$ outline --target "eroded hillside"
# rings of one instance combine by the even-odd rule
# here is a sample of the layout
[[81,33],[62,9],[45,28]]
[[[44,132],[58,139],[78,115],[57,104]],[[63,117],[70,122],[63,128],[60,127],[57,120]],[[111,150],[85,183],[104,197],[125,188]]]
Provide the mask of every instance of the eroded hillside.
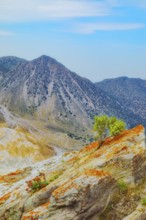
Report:
[[79,220],[86,219],[91,220],[95,219],[124,220],[133,220],[146,219],[146,208],[145,204],[146,196],[146,154],[144,129],[141,125],[129,130],[125,131],[121,134],[113,138],[107,138],[102,147],[98,148],[98,142],[92,143],[79,151],[72,152],[48,159],[26,168],[9,174],[0,176],[0,219],[5,220],[30,220],[34,219],[55,220]]
[[52,148],[48,146],[47,140],[38,135],[37,136],[31,133],[27,130],[19,127],[13,128],[8,127],[5,123],[1,123],[0,126],[0,174],[9,172],[24,167],[45,159],[54,155],[55,154]]

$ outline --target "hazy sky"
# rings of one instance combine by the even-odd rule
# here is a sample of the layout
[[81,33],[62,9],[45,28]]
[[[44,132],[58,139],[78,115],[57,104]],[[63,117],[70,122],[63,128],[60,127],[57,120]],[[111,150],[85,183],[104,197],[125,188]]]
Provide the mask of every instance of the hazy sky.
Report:
[[53,57],[70,69],[82,76],[86,77],[95,82],[107,78],[112,78],[124,75],[130,77],[138,77],[146,79],[146,0],[0,0],[0,56],[13,55],[31,60],[44,54]]

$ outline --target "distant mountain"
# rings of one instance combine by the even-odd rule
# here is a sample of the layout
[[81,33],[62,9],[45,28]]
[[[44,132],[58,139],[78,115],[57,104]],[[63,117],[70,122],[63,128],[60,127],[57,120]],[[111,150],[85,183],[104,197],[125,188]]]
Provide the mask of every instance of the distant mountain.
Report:
[[12,65],[11,71],[9,64],[4,66],[8,68],[7,77],[0,78],[0,105],[3,106],[14,114],[16,114],[20,117],[38,121],[37,125],[44,124],[45,129],[50,129],[52,133],[57,132],[61,133],[65,133],[70,137],[78,140],[92,133],[91,131],[94,114],[103,115],[101,114],[115,115],[119,118],[123,118],[129,127],[132,127],[144,120],[136,112],[124,105],[118,99],[111,95],[111,93],[105,90],[101,84],[95,84],[87,79],[83,78],[71,71],[51,57],[49,57],[44,55],[34,60],[30,61],[19,60],[21,62],[17,65]]
[[3,75],[13,69],[18,65],[24,63],[26,60],[16,57],[12,56],[3,56],[5,57],[1,57],[0,60],[0,76]]
[[120,104],[125,110],[125,115],[126,115],[127,110],[131,112],[137,117],[137,116],[141,118],[140,122],[146,126],[146,80],[144,80],[137,78],[119,77],[120,78],[110,79],[104,80],[101,82],[96,83],[97,88],[99,88],[103,91],[107,93],[110,97],[118,101]]

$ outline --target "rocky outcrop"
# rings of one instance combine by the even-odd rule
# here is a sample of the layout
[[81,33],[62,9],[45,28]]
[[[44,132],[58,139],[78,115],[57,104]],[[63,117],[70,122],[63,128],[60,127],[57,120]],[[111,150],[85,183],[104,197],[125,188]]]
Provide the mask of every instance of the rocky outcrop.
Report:
[[70,152],[64,154],[38,163],[32,166],[26,168],[6,175],[0,176],[0,219],[5,220],[30,220],[34,219],[55,220],[84,220],[94,220],[99,218],[103,220],[107,219],[112,220],[132,220],[145,219],[146,207],[146,194],[145,179],[146,175],[145,154],[146,153],[144,128],[140,125],[130,130],[127,130],[113,138],[107,138],[103,144],[102,147],[98,148],[98,142],[94,142],[78,151]]
[[40,218],[53,220],[54,219],[62,219],[60,220],[69,219],[73,219],[77,220],[82,219],[87,219],[95,213],[101,213],[105,206],[108,200],[109,196],[111,196],[116,187],[116,181],[110,176],[108,174],[98,170],[92,169],[94,170],[87,170],[82,174],[73,178],[62,185],[55,190],[50,197],[50,203],[47,203],[47,210],[45,211],[44,205],[40,206],[40,207],[33,210],[34,214],[32,215],[32,212],[25,214],[22,219],[31,219],[32,216],[35,218],[37,213]]

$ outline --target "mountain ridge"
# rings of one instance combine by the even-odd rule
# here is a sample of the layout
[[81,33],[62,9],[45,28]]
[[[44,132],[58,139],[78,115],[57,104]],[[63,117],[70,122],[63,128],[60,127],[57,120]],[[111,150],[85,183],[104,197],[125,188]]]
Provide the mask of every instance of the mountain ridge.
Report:
[[96,83],[96,86],[100,88],[107,93],[109,93],[111,97],[115,98],[124,108],[134,112],[135,115],[139,115],[142,119],[144,122],[145,127],[146,125],[146,81],[139,78],[134,78],[122,77],[118,77],[120,78],[110,79],[109,79]]
[[99,115],[106,114],[110,116],[116,116],[126,121],[128,127],[133,127],[139,123],[143,124],[143,119],[137,114],[127,107],[123,106],[119,100],[112,96],[100,86],[83,77],[81,77],[67,68],[62,64],[55,60],[55,59],[45,55],[43,55],[31,61],[25,61],[8,71],[7,77],[0,79],[0,104],[19,117],[35,120],[44,125],[44,129],[51,129],[53,133],[55,130],[58,131],[64,135],[67,134],[67,138],[72,138],[84,142],[87,136],[87,139],[91,138],[91,133],[94,115]]

